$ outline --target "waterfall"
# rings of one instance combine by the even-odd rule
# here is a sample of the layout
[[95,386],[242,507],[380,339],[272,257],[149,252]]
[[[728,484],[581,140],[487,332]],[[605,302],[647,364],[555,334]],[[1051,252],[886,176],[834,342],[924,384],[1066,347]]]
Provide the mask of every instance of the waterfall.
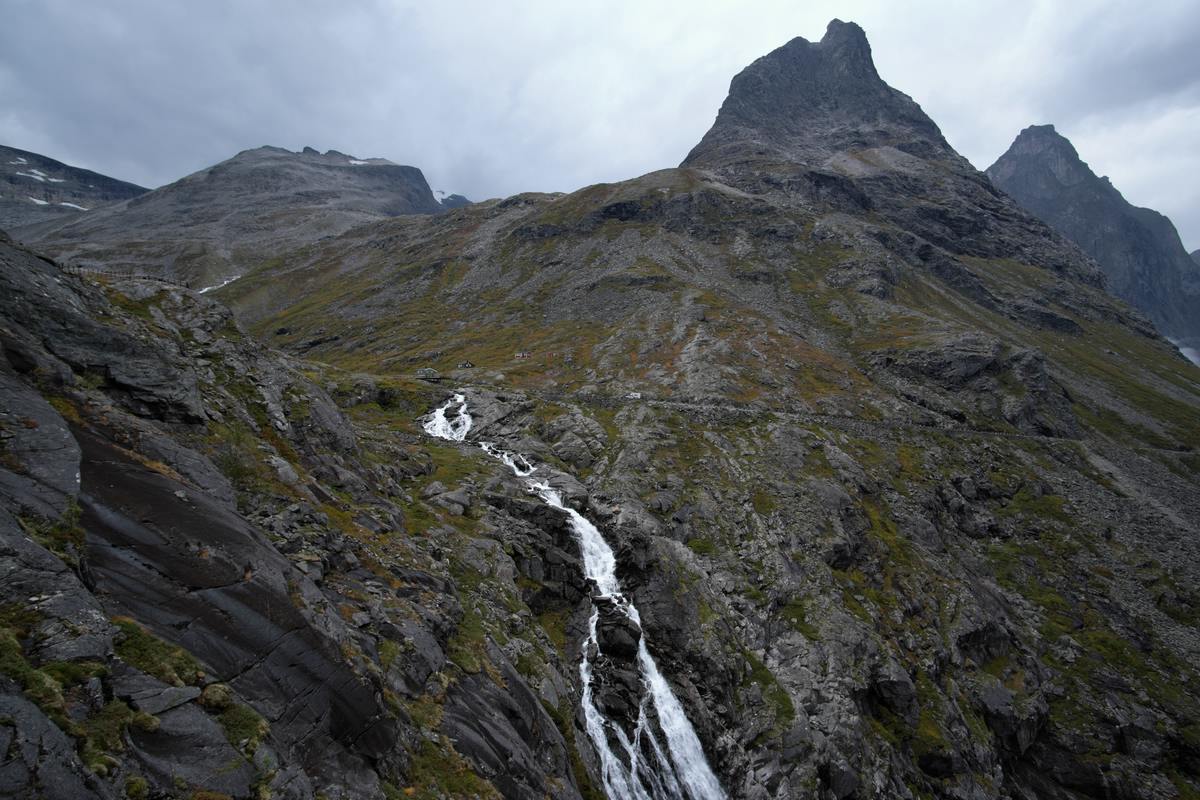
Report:
[[[724,800],[725,795],[705,757],[702,746],[682,707],[647,648],[644,631],[638,642],[636,663],[644,693],[632,739],[620,725],[605,716],[594,695],[595,657],[599,652],[599,608],[593,608],[579,668],[582,685],[582,706],[586,730],[598,754],[605,793],[612,800]],[[595,583],[598,595],[641,629],[639,613],[631,601],[622,594],[617,576],[615,554],[593,523],[563,502],[561,494],[546,482],[531,477],[539,467],[523,455],[500,448],[489,442],[479,442],[480,448],[509,467],[517,477],[525,479],[528,490],[548,505],[564,511],[579,544],[585,575]],[[448,402],[428,414],[423,428],[430,436],[463,443],[473,425],[464,394],[455,394]],[[614,749],[614,742],[624,756],[623,760]]]

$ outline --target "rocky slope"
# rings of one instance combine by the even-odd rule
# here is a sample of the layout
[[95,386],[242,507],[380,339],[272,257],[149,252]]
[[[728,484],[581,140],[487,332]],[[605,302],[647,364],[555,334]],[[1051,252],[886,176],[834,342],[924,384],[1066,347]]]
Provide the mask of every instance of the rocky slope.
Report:
[[1079,157],[1072,144],[1049,124],[1023,129],[1007,152],[986,171],[993,182],[1021,205],[1078,244],[1103,267],[1111,291],[1145,313],[1163,333],[1187,347],[1200,347],[1200,269],[1184,248],[1171,221],[1155,211],[1130,205],[1106,177],[1097,177]]
[[[599,797],[600,774],[580,713],[579,650],[594,606],[565,517],[535,499],[475,442],[492,441],[547,464],[546,477],[614,546],[620,580],[641,613],[641,627],[606,632],[592,658],[618,677],[632,643],[644,634],[730,798],[1194,798],[1200,789],[1200,597],[1198,586],[1200,375],[1140,316],[1106,293],[1096,264],[957,157],[916,105],[880,80],[861,29],[835,21],[821,42],[792,41],[739,74],[712,131],[681,167],[562,196],[528,195],[368,225],[287,253],[215,293],[281,354],[250,341],[218,303],[153,283],[78,284],[28,253],[6,249],[3,370],[23,410],[5,421],[6,507],[19,510],[28,538],[11,528],[5,648],[8,702],[38,724],[0,725],[12,775],[74,776],[103,792],[353,797]],[[419,416],[461,388],[477,422],[462,446],[422,436]],[[627,728],[639,712],[635,691],[618,680],[596,686],[609,716]],[[103,635],[83,642],[50,586],[67,588]],[[196,752],[228,767],[171,772]],[[183,758],[180,731],[206,730]],[[190,504],[221,523],[204,530]],[[314,697],[312,709],[279,698]]]
[[242,274],[282,250],[293,249],[364,223],[406,214],[434,214],[442,210],[418,168],[397,165],[383,159],[360,159],[330,150],[323,154],[309,147],[298,153],[273,146],[242,152],[228,160],[139,197],[76,219],[23,227],[10,232],[18,239],[36,244],[45,251],[78,265],[167,276],[202,288]]
[[608,527],[649,635],[732,796],[1155,797],[1194,792],[1195,695],[1174,674],[1196,656],[1195,495],[1200,402],[1194,370],[1138,315],[1106,293],[1095,262],[1003,194],[952,150],[913,102],[881,82],[859,28],[835,22],[822,42],[792,41],[739,74],[712,130],[680,168],[562,196],[523,195],[430,218],[384,222],[294,255],[231,286],[225,296],[261,335],[293,351],[358,370],[398,372],[433,368],[448,382],[529,398],[535,408],[506,424],[514,447],[558,462],[581,478],[596,509],[618,508]]
[[[430,386],[315,371],[244,338],[226,307],[154,280],[87,283],[28,251],[0,239],[0,394],[0,796],[19,798],[231,798],[556,797],[592,796],[587,753],[573,746],[576,687],[571,652],[581,621],[572,616],[586,590],[561,516],[540,509],[497,479],[472,491],[456,483],[482,465],[451,448],[432,447],[414,437],[413,418],[441,396]],[[483,632],[498,619],[514,634],[499,642]],[[538,576],[537,593],[519,577],[517,566]]]
[[129,199],[145,193],[148,189],[87,170],[70,166],[38,154],[0,145],[0,227],[7,228],[51,220],[60,221],[73,218],[100,205]]

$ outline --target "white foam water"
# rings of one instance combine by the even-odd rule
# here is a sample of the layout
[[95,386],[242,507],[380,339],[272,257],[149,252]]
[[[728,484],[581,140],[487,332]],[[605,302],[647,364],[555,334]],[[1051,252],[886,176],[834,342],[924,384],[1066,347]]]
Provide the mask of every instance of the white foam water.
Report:
[[[702,746],[679,701],[647,649],[644,632],[638,643],[637,665],[645,689],[632,739],[619,724],[606,717],[595,699],[593,654],[599,652],[599,609],[595,607],[591,615],[579,669],[583,688],[582,705],[586,729],[600,760],[601,777],[609,800],[724,800],[725,795],[704,754]],[[616,556],[597,528],[583,515],[566,505],[560,493],[546,481],[534,477],[539,467],[524,455],[500,448],[489,442],[479,442],[480,448],[509,467],[517,477],[525,479],[527,488],[549,505],[565,512],[579,545],[586,577],[595,582],[599,596],[641,629],[640,616],[635,606],[622,594],[616,571]],[[431,436],[457,442],[465,441],[474,424],[464,395],[459,393],[427,416],[423,428]],[[621,759],[613,749],[614,740],[625,757]],[[653,720],[666,742],[660,743]]]

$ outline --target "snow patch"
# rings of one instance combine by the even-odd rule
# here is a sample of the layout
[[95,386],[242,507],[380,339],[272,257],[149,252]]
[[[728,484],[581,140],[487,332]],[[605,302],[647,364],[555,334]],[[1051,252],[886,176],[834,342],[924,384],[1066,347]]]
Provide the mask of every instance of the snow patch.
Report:
[[34,203],[38,205],[43,206],[49,205],[49,202],[44,200],[38,199],[31,196],[27,198]]
[[59,202],[58,205],[83,211],[87,211],[91,209],[73,203],[67,202]]
[[239,274],[225,280],[220,283],[199,289],[198,293],[202,294],[219,289],[237,280],[242,276]]
[[16,160],[8,162],[11,165],[21,165],[28,164],[27,160],[22,157],[18,157]]
[[48,181],[52,183],[61,183],[65,182],[65,179],[57,178],[47,178]]
[[350,165],[358,166],[363,165],[368,165],[369,163],[368,161],[352,159],[350,159],[349,162]]
[[27,173],[18,171],[15,175],[31,178],[36,180],[40,182],[45,182],[46,179],[44,175],[40,174],[33,174],[39,172],[36,170],[31,171],[33,172]]

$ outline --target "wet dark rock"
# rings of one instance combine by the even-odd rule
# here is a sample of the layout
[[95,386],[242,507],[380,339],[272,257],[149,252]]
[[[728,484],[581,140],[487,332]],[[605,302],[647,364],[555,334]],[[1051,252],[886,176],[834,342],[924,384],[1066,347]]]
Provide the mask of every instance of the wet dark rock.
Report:
[[857,773],[842,761],[830,764],[822,765],[821,770],[822,781],[837,800],[844,800],[854,795],[858,790],[860,783]]
[[35,653],[43,660],[92,660],[104,662],[112,651],[113,630],[100,604],[64,562],[29,538],[6,510],[0,508],[0,602],[11,607],[25,608],[37,614]]
[[992,686],[983,690],[980,696],[980,700],[987,725],[1011,752],[1019,755],[1025,753],[1035,740],[1044,722],[1048,709],[1043,700],[1037,703],[1023,703],[1024,708],[1016,706],[1013,692],[1002,686]]
[[906,720],[911,725],[916,723],[919,711],[915,687],[910,676],[896,662],[888,661],[879,666],[871,684],[871,691],[881,704],[902,719]]
[[505,691],[483,675],[466,676],[451,692],[445,706],[442,729],[506,798],[537,800],[541,798],[579,798],[579,791],[571,775],[566,743],[554,723],[535,696],[506,661],[501,660],[500,669],[510,689]]
[[113,673],[111,681],[114,696],[124,699],[136,709],[154,715],[158,715],[165,711],[195,700],[201,696],[200,688],[193,686],[172,686],[132,668],[123,665]]
[[637,657],[638,647],[641,637],[641,629],[619,608],[601,598],[592,599],[601,613],[597,623],[597,636],[601,652],[611,658],[622,661],[632,661]]
[[257,770],[227,739],[220,725],[196,705],[190,704],[169,709],[159,714],[159,726],[152,732],[141,732],[135,729],[131,734],[134,756],[156,783],[165,787],[172,787],[177,776],[191,785],[201,786],[235,797],[247,797],[257,776]]
[[82,764],[77,756],[74,743],[33,704],[21,696],[18,687],[6,678],[0,676],[0,798],[43,798],[47,800],[111,800],[117,796]]
[[0,369],[0,424],[3,430],[3,450],[20,465],[22,475],[43,488],[62,496],[55,504],[59,513],[65,510],[66,502],[79,492],[79,449],[58,412],[37,393],[8,373]]
[[[336,645],[306,621],[292,602],[287,584],[305,580],[255,532],[231,512],[200,495],[183,502],[174,495],[179,485],[138,465],[91,435],[79,436],[85,453],[82,501],[91,568],[113,607],[138,619],[169,640],[177,640],[191,652],[204,653],[207,666],[244,696],[253,697],[257,710],[272,722],[277,735],[314,767],[346,746],[365,757],[381,756],[395,739],[394,726],[384,719],[373,690],[350,671],[337,655]],[[292,699],[302,695],[309,699],[299,707]],[[170,528],[148,521],[170,519]]]

